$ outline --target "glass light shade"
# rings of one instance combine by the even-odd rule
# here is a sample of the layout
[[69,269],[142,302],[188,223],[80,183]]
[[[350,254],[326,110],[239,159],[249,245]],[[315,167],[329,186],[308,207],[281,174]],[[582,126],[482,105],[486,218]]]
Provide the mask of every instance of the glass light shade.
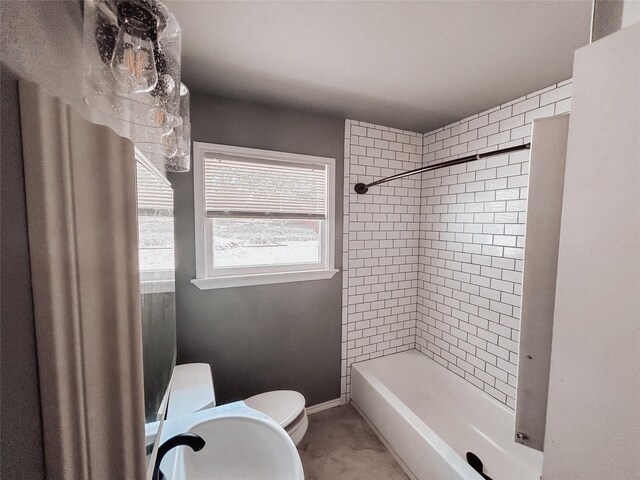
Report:
[[159,132],[155,129],[150,129],[143,134],[145,135],[136,139],[136,147],[142,152],[146,154],[157,155],[166,157],[175,156],[178,152],[178,134],[174,128],[170,128],[166,130]]
[[160,128],[163,132],[171,129],[174,125],[175,121],[175,117],[164,110],[159,106],[154,106],[147,111],[147,122],[155,128]]
[[182,82],[180,85],[180,116],[176,118],[176,125],[175,129],[177,134],[178,152],[178,156],[190,155],[191,141],[190,107],[190,94],[188,88]]
[[190,171],[190,155],[179,156],[171,157],[167,158],[165,162],[165,169],[167,172],[184,173]]
[[176,129],[177,133],[177,155],[181,156],[184,155],[190,155],[191,147],[191,125],[189,121],[180,127],[182,128]]
[[[160,154],[144,153],[140,153],[148,160],[157,168],[161,171],[165,171],[165,167],[166,157]],[[137,149],[137,144],[136,147]]]
[[180,29],[176,20],[158,0],[85,0],[84,23],[84,98],[88,105],[105,114],[136,126],[133,130],[132,139],[147,136],[146,129],[157,129],[156,137],[160,139],[175,122],[175,117],[179,115],[179,97],[175,87],[180,81],[180,60],[181,40]]
[[176,135],[177,151],[174,156],[168,156],[165,162],[165,167],[166,171],[177,172],[186,172],[190,170],[191,136],[190,109],[190,95],[187,87],[181,83],[180,86],[180,113],[178,124],[174,129]]
[[149,32],[149,28],[139,22],[125,18],[119,30],[110,64],[112,72],[117,82],[128,90],[135,93],[149,92],[155,88],[158,82],[158,73],[156,69],[156,61],[154,53],[155,48]]

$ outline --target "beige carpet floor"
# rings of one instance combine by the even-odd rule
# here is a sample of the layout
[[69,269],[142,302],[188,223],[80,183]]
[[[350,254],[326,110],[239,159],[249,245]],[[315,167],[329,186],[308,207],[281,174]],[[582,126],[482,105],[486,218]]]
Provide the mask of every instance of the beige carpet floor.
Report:
[[404,480],[408,478],[371,429],[351,405],[347,404],[309,416],[309,425],[307,433],[298,447],[302,461],[306,480]]

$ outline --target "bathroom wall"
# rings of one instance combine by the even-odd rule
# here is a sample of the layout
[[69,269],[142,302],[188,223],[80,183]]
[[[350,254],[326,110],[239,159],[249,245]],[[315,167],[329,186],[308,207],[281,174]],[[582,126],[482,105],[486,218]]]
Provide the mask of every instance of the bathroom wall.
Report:
[[345,120],[344,210],[344,234],[341,391],[343,399],[347,400],[350,390],[350,367],[352,363],[414,348],[415,339],[421,183],[419,177],[407,178],[374,188],[364,195],[356,194],[352,187],[359,182],[368,183],[376,179],[419,167],[422,162],[422,134],[351,120]]
[[[520,307],[528,177],[528,150],[476,161],[423,174],[418,291],[416,347],[426,355],[513,409],[515,404]],[[475,153],[522,144],[530,140],[533,119],[568,112],[571,105],[572,80],[567,80],[425,134],[423,138],[423,164],[429,165]]]
[[571,104],[571,80],[567,80],[422,135],[352,120],[345,123],[343,317],[341,387],[343,398],[348,399],[350,390],[350,367],[352,363],[408,349],[415,348],[513,409],[515,404],[520,305],[528,175],[528,151],[517,152],[431,172],[371,188],[366,195],[355,194],[353,186],[397,173],[476,153],[530,142],[532,123],[535,118],[569,112]]
[[640,22],[576,51],[573,73],[575,77],[574,102],[569,131],[558,264],[543,472],[544,479],[638,479],[640,464],[637,446],[640,440],[640,296],[640,103]]
[[[193,179],[192,172],[170,176],[175,189],[176,253],[176,292],[178,363],[205,362],[212,366],[217,397],[220,402],[228,402],[269,390],[280,389],[293,389],[304,393],[308,406],[339,398],[340,392],[341,274],[336,274],[332,279],[223,289],[200,290],[189,282],[195,277]],[[196,141],[331,157],[336,159],[337,184],[336,189],[336,268],[342,268],[342,208],[341,203],[343,159],[344,119],[288,109],[269,107],[192,92],[191,103],[192,137]]]

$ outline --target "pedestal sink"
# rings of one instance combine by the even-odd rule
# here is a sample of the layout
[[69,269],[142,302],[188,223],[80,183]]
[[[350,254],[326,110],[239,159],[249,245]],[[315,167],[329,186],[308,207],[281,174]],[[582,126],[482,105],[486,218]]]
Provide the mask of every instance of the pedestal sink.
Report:
[[163,441],[179,433],[192,432],[201,436],[207,443],[200,452],[193,452],[189,448],[179,447],[167,454],[161,463],[161,470],[168,480],[270,480],[304,480],[302,465],[294,443],[284,429],[269,417],[248,407],[242,401],[214,408],[166,420],[162,429],[161,437]]

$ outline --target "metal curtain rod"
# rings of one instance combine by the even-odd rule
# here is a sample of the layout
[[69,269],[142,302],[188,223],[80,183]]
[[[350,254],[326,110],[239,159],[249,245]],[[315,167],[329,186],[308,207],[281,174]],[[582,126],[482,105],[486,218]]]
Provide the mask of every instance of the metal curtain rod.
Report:
[[358,183],[354,186],[354,190],[359,194],[365,194],[370,187],[386,183],[390,181],[424,172],[452,166],[477,160],[484,158],[508,153],[520,150],[530,149],[531,143],[527,143],[522,145],[500,149],[498,150],[468,156],[448,161],[435,165],[422,167],[390,176],[370,183],[368,184]]

